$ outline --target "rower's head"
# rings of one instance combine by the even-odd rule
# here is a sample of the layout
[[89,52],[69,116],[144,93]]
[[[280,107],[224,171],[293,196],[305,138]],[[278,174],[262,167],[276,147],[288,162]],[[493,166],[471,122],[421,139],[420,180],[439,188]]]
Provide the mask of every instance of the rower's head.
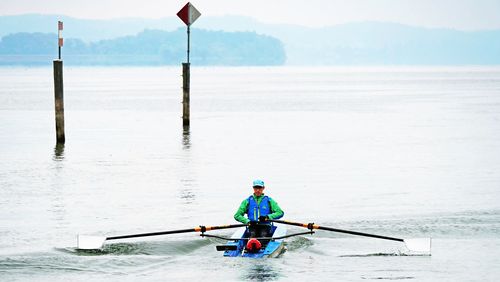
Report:
[[254,180],[253,183],[254,195],[259,196],[261,196],[262,195],[265,188],[264,183],[264,181],[257,179],[258,180]]

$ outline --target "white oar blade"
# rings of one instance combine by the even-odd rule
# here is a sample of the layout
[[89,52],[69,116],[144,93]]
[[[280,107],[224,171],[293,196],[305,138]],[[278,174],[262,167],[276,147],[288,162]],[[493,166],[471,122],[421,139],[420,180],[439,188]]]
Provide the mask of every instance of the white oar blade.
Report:
[[431,238],[414,238],[412,239],[404,239],[404,242],[409,251],[419,254],[431,255]]
[[103,246],[106,239],[106,238],[107,237],[99,236],[78,235],[77,236],[77,248],[80,249],[88,250],[101,249]]

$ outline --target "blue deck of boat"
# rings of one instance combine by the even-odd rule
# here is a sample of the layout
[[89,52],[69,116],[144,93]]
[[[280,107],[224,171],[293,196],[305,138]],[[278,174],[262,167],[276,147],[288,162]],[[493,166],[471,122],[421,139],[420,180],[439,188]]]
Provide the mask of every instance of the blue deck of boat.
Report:
[[[278,255],[283,251],[284,245],[284,239],[278,239],[269,241],[266,246],[259,251],[254,253],[252,253],[245,251],[245,247],[247,242],[246,240],[228,241],[225,245],[233,245],[237,246],[237,250],[227,250],[224,252],[224,256],[229,257],[244,257],[255,258],[274,257]],[[272,226],[272,231],[273,237],[278,237],[286,235],[286,228],[282,226]],[[236,239],[243,238],[248,238],[249,236],[247,229],[244,227],[237,230],[231,237]]]

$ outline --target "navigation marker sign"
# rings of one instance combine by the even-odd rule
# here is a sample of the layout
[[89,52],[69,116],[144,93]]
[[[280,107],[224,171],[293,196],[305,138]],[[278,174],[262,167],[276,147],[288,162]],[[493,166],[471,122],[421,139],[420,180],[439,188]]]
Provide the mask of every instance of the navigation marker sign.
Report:
[[177,14],[177,15],[187,26],[187,63],[189,64],[190,42],[190,26],[198,19],[201,14],[189,1]]
[[58,46],[62,47],[63,45],[63,40],[62,33],[63,27],[63,23],[62,21],[58,21],[58,37],[59,41],[58,42]]
[[63,38],[62,34],[63,28],[63,23],[62,21],[58,21],[58,59],[61,60],[61,48],[63,45]]
[[177,14],[178,17],[188,26],[189,26],[197,20],[201,14],[189,1]]

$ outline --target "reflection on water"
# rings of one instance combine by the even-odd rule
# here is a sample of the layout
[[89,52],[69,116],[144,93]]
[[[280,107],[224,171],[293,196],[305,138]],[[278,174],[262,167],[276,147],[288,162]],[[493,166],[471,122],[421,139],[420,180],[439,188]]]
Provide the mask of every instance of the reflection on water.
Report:
[[182,176],[180,179],[181,184],[180,195],[179,197],[183,200],[183,203],[188,204],[192,204],[196,199],[196,194],[194,193],[194,189],[196,186],[196,181],[192,171],[193,164],[192,163],[192,156],[190,151],[191,145],[190,133],[190,129],[189,125],[184,125],[183,128],[182,141],[183,157]]
[[51,218],[53,222],[53,227],[57,230],[64,230],[68,224],[67,215],[64,192],[67,187],[64,171],[64,155],[65,145],[58,142],[54,148],[54,153],[53,157],[54,165],[53,164],[54,171],[50,193],[50,208],[47,210],[51,212]]
[[181,179],[182,187],[181,185],[182,188],[180,192],[180,198],[182,199],[185,204],[189,204],[193,203],[196,199],[196,196],[192,189],[194,185],[193,185],[195,181],[192,179]]
[[58,142],[54,148],[54,153],[53,160],[57,161],[61,161],[64,160],[64,153],[65,145]]
[[254,264],[256,265],[252,265],[248,270],[248,274],[247,272],[242,278],[245,280],[258,281],[272,281],[277,280],[279,279],[281,275],[272,265],[268,264],[265,265],[261,264]]
[[183,149],[185,150],[189,150],[191,146],[190,133],[190,128],[188,125],[184,125],[183,128],[183,135],[182,139]]

